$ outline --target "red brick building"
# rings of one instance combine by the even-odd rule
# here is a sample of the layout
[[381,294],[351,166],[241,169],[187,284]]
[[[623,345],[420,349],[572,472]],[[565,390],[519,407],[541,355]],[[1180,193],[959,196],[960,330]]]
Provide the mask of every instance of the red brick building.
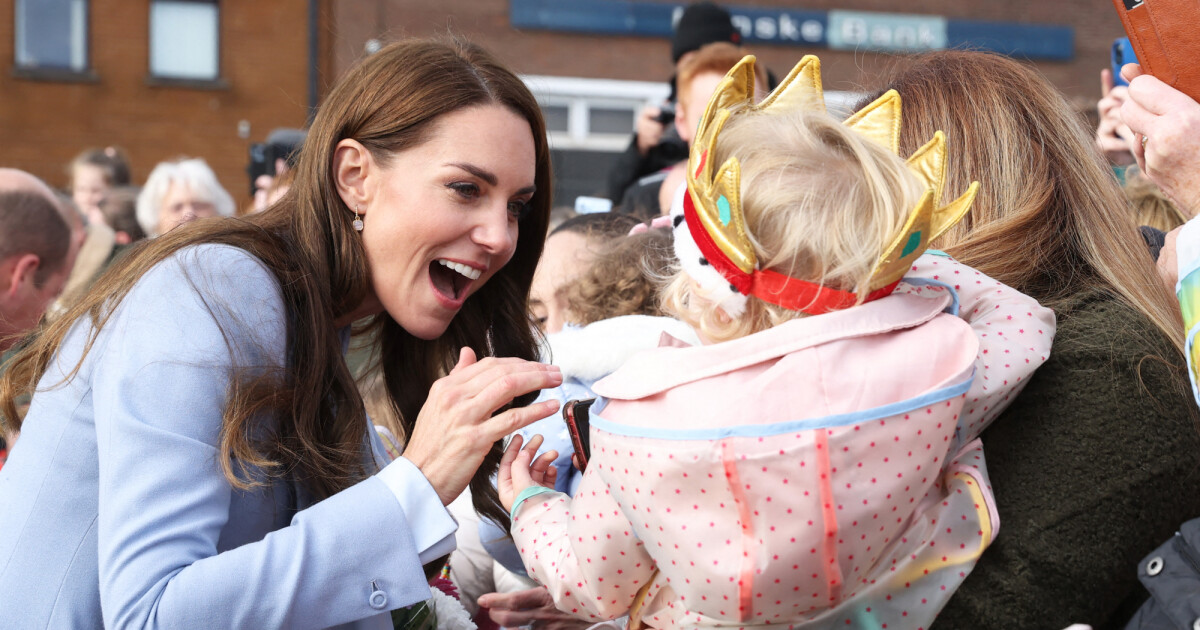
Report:
[[[143,181],[157,162],[182,155],[204,157],[239,203],[247,200],[246,158],[250,142],[261,142],[273,127],[300,127],[305,125],[310,95],[309,5],[297,0],[256,0],[252,2],[160,2],[156,0],[0,0],[0,165],[25,169],[60,187],[67,184],[65,165],[84,148],[117,144],[130,154],[135,184]],[[183,59],[172,58],[173,47],[182,49]],[[317,6],[319,16],[329,3],[323,0]],[[195,54],[202,49],[214,54]]]
[[[672,69],[669,38],[660,21],[639,23],[632,17],[643,10],[662,10],[663,2],[615,0],[255,0],[251,3],[197,0],[0,0],[0,164],[29,170],[57,186],[66,186],[65,164],[83,148],[119,144],[130,153],[135,182],[141,182],[158,161],[182,155],[205,157],[240,204],[248,201],[245,169],[250,143],[261,142],[273,127],[303,127],[310,110],[335,78],[373,46],[402,37],[455,33],[481,44],[530,79],[546,108],[558,152],[562,204],[590,190],[591,180],[602,179],[605,160],[564,161],[562,152],[589,152],[599,159],[622,147],[639,104],[658,98]],[[827,90],[855,90],[862,76],[888,63],[890,53],[830,49],[839,12],[883,12],[886,24],[901,24],[914,17],[949,29],[979,23],[1015,30],[1053,26],[1061,29],[1047,32],[1060,56],[1034,62],[1049,79],[1085,109],[1099,97],[1098,70],[1108,66],[1111,40],[1123,33],[1110,3],[1104,0],[1015,1],[1007,2],[932,0],[915,5],[888,0],[807,0],[804,4],[774,0],[740,0],[731,7],[749,34],[783,39],[798,32],[798,20],[775,15],[819,13],[827,18],[823,43],[779,45],[748,40],[746,46],[779,75],[807,52],[821,56]],[[602,19],[611,6],[617,30],[590,33],[554,25],[578,6],[588,6]]]

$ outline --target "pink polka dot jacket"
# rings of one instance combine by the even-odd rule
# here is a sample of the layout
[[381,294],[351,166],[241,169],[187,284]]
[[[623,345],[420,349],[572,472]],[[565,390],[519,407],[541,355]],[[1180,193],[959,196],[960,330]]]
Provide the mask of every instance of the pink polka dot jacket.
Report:
[[996,535],[998,524],[978,436],[1048,354],[1054,331],[1054,314],[1027,297],[947,257],[926,254],[893,296],[843,311],[795,320],[744,338],[709,346],[661,347],[638,355],[594,387],[605,405],[592,415],[592,459],[573,498],[561,493],[538,494],[518,507],[512,533],[530,576],[547,586],[559,607],[587,620],[626,615],[642,590],[641,621],[654,628],[728,627],[919,628],[930,623]]

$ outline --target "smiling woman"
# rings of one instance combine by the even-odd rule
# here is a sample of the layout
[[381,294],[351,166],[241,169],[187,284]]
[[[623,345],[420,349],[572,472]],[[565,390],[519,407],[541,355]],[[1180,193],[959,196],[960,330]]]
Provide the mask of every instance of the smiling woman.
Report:
[[535,147],[529,122],[503,105],[489,104],[457,110],[434,122],[426,141],[415,148],[378,160],[354,139],[341,140],[335,153],[334,169],[341,198],[359,213],[363,222],[362,241],[372,268],[372,286],[364,305],[387,310],[402,327],[419,338],[432,339],[441,334],[465,301],[513,257],[517,244],[519,223],[535,191]]
[[[556,368],[539,364],[525,304],[548,224],[551,172],[544,126],[536,101],[517,77],[476,46],[408,40],[381,50],[346,75],[329,95],[312,124],[290,190],[268,211],[241,219],[209,218],[182,225],[122,259],[97,282],[91,293],[13,360],[0,383],[0,415],[23,432],[0,481],[0,609],[19,627],[391,627],[387,611],[429,598],[422,566],[453,549],[455,524],[443,507],[470,485],[478,511],[506,523],[489,480],[499,461],[499,438],[554,411],[557,403],[529,405],[535,391],[562,382]],[[407,436],[405,455],[388,464],[342,356],[352,323],[370,315],[381,344],[381,371],[387,394]],[[36,391],[24,424],[16,422],[14,400],[31,389]]]

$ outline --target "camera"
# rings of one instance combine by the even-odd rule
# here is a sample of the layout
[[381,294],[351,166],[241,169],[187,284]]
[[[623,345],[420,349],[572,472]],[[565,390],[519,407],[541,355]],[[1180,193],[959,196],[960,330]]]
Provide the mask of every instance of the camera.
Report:
[[668,125],[674,122],[676,115],[676,107],[675,103],[665,103],[660,108],[660,113],[653,119],[657,122],[664,125]]
[[249,163],[246,169],[249,179],[251,197],[256,192],[255,181],[260,175],[277,176],[276,163],[278,159],[283,159],[290,168],[295,166],[295,161],[306,136],[306,132],[300,129],[284,128],[279,128],[272,131],[268,136],[266,142],[252,144],[249,149]]

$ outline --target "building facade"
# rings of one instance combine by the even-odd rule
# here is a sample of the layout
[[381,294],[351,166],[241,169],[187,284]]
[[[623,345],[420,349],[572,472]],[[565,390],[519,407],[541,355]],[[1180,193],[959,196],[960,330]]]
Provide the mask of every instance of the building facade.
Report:
[[[302,127],[334,79],[370,51],[398,38],[458,35],[483,45],[527,79],[545,108],[558,174],[558,204],[571,205],[575,195],[599,192],[612,157],[626,145],[637,109],[664,97],[673,68],[670,56],[670,21],[684,3],[644,0],[258,0],[248,2],[197,0],[0,0],[0,164],[29,170],[56,186],[66,186],[65,165],[84,148],[119,144],[130,154],[135,182],[141,182],[158,161],[184,155],[205,158],[240,204],[248,203],[247,154],[275,127]],[[929,0],[916,6],[891,0],[739,0],[728,5],[749,49],[779,76],[804,54],[819,54],[827,90],[854,94],[868,77],[910,50],[960,46],[997,50],[1030,60],[1084,112],[1100,97],[1099,70],[1110,66],[1110,43],[1123,32],[1110,2],[1097,0],[987,2],[983,0]]]
[[[261,142],[273,127],[304,127],[315,92],[309,87],[322,59],[330,59],[327,49],[314,72],[310,47],[311,24],[309,3],[298,0],[256,0],[252,3],[181,0],[0,0],[0,165],[29,170],[57,188],[67,186],[66,164],[88,147],[121,146],[130,156],[134,183],[141,184],[157,162],[183,156],[205,158],[240,205],[248,201],[247,156],[251,142]],[[315,2],[318,15],[329,7]]]

